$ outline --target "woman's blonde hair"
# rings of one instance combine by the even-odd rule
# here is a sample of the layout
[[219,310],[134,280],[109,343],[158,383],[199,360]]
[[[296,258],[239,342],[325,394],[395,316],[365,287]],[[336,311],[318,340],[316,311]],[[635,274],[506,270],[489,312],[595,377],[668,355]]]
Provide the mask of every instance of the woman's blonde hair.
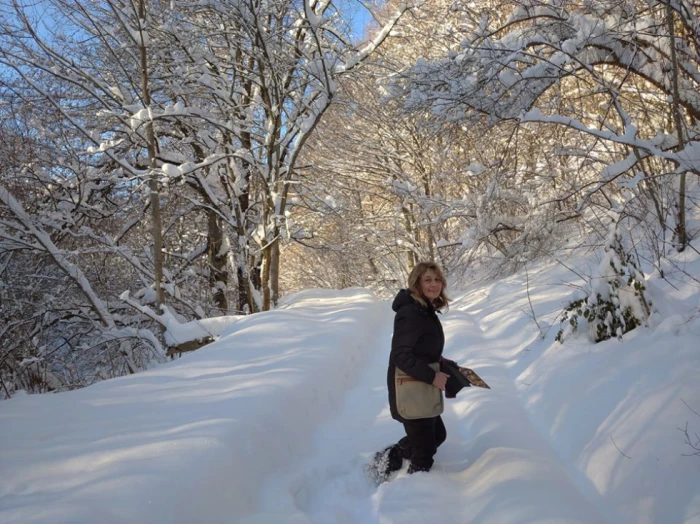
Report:
[[447,282],[441,269],[435,262],[419,262],[412,270],[408,278],[408,287],[413,298],[423,306],[427,308],[427,303],[421,292],[421,281],[422,277],[427,271],[431,270],[442,280],[442,288],[439,297],[433,301],[433,306],[438,310],[448,310],[449,297],[446,294]]

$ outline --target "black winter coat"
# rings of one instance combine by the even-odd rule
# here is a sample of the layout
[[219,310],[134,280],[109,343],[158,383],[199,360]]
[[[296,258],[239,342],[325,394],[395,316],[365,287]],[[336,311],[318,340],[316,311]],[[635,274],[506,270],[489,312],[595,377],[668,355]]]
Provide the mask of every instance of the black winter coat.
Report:
[[431,384],[435,377],[435,372],[427,364],[439,362],[444,348],[444,335],[442,326],[434,308],[429,304],[426,308],[414,300],[408,289],[402,289],[395,298],[391,308],[396,312],[387,377],[391,415],[396,420],[404,422],[403,418],[398,415],[396,407],[394,374],[397,367],[415,379]]

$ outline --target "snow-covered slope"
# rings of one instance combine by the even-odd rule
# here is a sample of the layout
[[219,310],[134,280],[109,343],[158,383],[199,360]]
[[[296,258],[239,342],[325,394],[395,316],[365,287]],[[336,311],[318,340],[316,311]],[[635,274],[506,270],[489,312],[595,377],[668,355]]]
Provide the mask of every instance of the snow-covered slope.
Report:
[[281,466],[311,454],[309,444],[317,426],[343,402],[344,392],[356,382],[364,358],[376,349],[367,343],[382,318],[378,313],[379,304],[368,291],[354,289],[341,292],[314,291],[297,294],[293,304],[270,313],[242,318],[224,331],[220,340],[207,348],[147,372],[97,384],[81,390],[55,395],[17,397],[0,404],[0,523],[153,523],[236,522],[238,517],[255,509],[257,495],[265,479]]
[[[568,269],[556,265],[531,268],[529,273],[451,293],[456,299],[443,320],[447,336],[446,356],[476,369],[493,389],[470,388],[448,403],[444,414],[449,438],[438,452],[433,472],[409,476],[403,471],[392,481],[375,488],[365,475],[364,464],[375,451],[401,437],[402,427],[389,417],[385,381],[393,315],[388,305],[364,290],[306,291],[289,298],[279,310],[239,319],[215,343],[174,362],[134,376],[109,381],[78,391],[56,395],[16,397],[0,404],[0,522],[274,523],[523,523],[528,522],[617,523],[700,522],[700,463],[679,427],[700,434],[700,410],[698,294],[688,287],[675,291],[658,278],[651,287],[659,313],[649,325],[616,340],[593,345],[581,337],[555,343],[556,319],[570,290]],[[684,261],[690,270],[698,260]],[[535,311],[540,329],[530,316]]]

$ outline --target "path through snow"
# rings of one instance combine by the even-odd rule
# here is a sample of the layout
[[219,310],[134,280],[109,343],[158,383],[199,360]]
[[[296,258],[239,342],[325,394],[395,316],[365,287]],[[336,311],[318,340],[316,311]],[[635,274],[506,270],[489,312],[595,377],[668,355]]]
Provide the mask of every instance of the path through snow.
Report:
[[402,427],[389,417],[386,392],[386,366],[391,337],[393,315],[387,302],[382,308],[384,317],[375,336],[366,338],[374,350],[362,352],[370,356],[357,384],[345,394],[345,400],[335,417],[319,427],[310,445],[314,455],[290,464],[266,482],[258,505],[265,510],[244,520],[244,524],[255,524],[279,522],[325,524],[381,523],[470,522],[496,523],[551,522],[586,523],[619,522],[613,515],[605,516],[594,491],[559,460],[540,431],[530,421],[520,401],[509,367],[514,348],[506,346],[511,338],[507,331],[499,331],[497,340],[490,340],[465,312],[452,309],[443,319],[446,335],[446,356],[473,366],[485,375],[493,390],[474,388],[461,392],[457,400],[446,400],[446,410],[443,416],[448,430],[448,439],[438,452],[433,472],[408,476],[403,469],[395,479],[376,488],[369,481],[363,468],[374,452],[402,437]]

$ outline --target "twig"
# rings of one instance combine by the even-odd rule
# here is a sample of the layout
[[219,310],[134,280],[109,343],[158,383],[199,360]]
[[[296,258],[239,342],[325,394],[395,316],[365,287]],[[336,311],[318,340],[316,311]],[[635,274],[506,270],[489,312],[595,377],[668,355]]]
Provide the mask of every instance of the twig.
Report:
[[[680,431],[684,433],[685,437],[685,441],[687,445],[691,447],[695,452],[687,454],[682,454],[682,456],[700,456],[700,436],[695,432],[695,443],[691,440],[690,435],[688,429],[688,422],[686,422],[685,428],[676,428]],[[700,417],[700,413],[691,408],[687,402],[681,398],[681,400],[692,413],[699,417]]]
[[5,384],[5,383],[1,376],[0,379],[0,385],[2,385],[4,392],[5,390],[6,398],[11,398],[11,396]]
[[697,412],[690,407],[686,401],[685,401],[681,398],[680,400],[683,402],[690,411],[699,417],[700,417],[700,413]]
[[610,439],[613,443],[618,451],[625,457],[631,460],[631,457],[630,457],[620,450],[620,449],[617,445],[612,437],[613,436],[609,436]]
[[686,422],[685,428],[676,428],[680,431],[685,434],[685,440],[686,444],[696,451],[693,453],[682,453],[681,456],[696,456],[700,457],[700,436],[696,432],[695,437],[697,441],[694,445],[688,431],[688,423]]
[[537,326],[540,333],[540,337],[544,339],[544,334],[542,329],[540,325],[537,320],[533,305],[532,304],[530,295],[529,290],[529,276],[527,268],[527,264],[525,264],[526,286],[526,290],[528,302],[532,313],[532,317]]

